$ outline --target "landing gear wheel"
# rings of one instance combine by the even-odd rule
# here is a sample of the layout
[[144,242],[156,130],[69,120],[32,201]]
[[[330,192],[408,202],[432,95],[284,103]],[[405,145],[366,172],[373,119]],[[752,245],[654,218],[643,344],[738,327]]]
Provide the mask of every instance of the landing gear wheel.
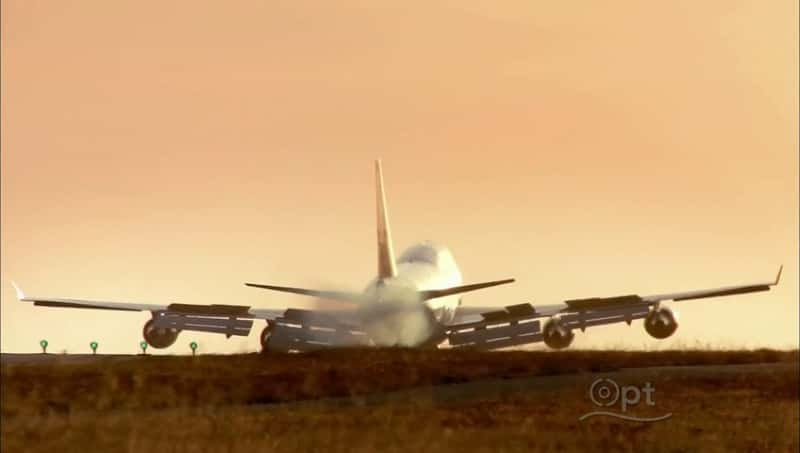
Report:
[[262,331],[260,335],[261,353],[265,352],[268,350],[270,338],[272,334],[272,325],[269,321],[266,327]]

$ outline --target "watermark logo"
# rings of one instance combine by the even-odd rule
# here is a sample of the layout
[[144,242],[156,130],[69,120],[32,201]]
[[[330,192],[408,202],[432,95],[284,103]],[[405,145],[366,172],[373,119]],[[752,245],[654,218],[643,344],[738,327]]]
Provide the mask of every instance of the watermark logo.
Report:
[[607,378],[597,378],[589,387],[589,398],[593,404],[603,410],[592,411],[582,415],[579,420],[583,421],[589,418],[599,416],[608,416],[630,421],[643,422],[653,422],[665,420],[671,417],[673,413],[668,413],[655,417],[642,417],[630,414],[627,412],[642,403],[648,406],[655,406],[655,387],[648,381],[643,386],[627,385],[621,386],[611,379]]

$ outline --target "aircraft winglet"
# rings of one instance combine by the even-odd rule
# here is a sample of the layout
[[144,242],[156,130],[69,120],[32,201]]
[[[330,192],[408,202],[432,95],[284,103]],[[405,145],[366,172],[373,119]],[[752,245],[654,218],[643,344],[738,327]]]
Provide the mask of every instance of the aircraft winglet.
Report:
[[773,285],[778,285],[779,282],[781,277],[783,266],[784,265],[781,265],[778,272],[774,282]]
[[26,298],[24,293],[18,285],[12,280],[11,283],[15,290],[17,299],[21,301],[22,301]]

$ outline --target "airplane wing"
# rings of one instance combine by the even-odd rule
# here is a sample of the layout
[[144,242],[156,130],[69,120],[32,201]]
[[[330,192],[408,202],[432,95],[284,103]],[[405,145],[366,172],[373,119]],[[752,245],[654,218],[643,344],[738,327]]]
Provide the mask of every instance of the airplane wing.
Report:
[[64,298],[41,297],[27,296],[16,283],[12,281],[12,285],[15,290],[18,301],[31,302],[37,306],[72,308],[81,308],[111,310],[124,311],[158,311],[167,309],[168,304],[157,304],[135,303],[89,300]]
[[17,284],[12,281],[12,285],[16,292],[17,300],[25,302],[31,302],[36,306],[68,308],[77,308],[122,311],[148,311],[155,312],[200,314],[210,316],[218,315],[223,316],[239,315],[257,319],[272,319],[282,316],[288,309],[260,308],[253,308],[248,306],[213,304],[206,305],[198,304],[182,304],[178,303],[162,304],[92,300],[80,299],[29,296],[25,294]]
[[173,344],[181,331],[192,331],[223,334],[227,336],[248,336],[255,319],[267,320],[267,325],[261,333],[262,347],[274,350],[309,350],[328,346],[362,344],[365,340],[364,333],[357,328],[357,313],[354,309],[320,310],[257,308],[241,305],[168,303],[158,304],[28,296],[12,281],[18,300],[25,302],[32,302],[35,306],[123,311],[150,311],[154,317],[145,324],[143,334],[149,344],[156,348],[164,348]]
[[575,299],[552,305],[534,305],[527,303],[503,307],[459,307],[455,320],[448,328],[448,340],[453,347],[467,346],[490,349],[547,341],[545,332],[548,328],[548,322],[542,323],[540,319],[556,320],[552,325],[571,341],[574,328],[583,331],[588,327],[625,322],[630,324],[632,320],[646,318],[656,311],[665,323],[675,323],[671,331],[664,336],[657,332],[650,334],[658,338],[667,338],[678,325],[670,309],[660,307],[661,302],[690,300],[766,291],[779,283],[782,270],[781,265],[774,280],[749,284],[709,289],[642,296],[633,294],[614,297]]
[[774,280],[769,282],[763,282],[746,285],[733,286],[711,289],[690,291],[686,292],[670,293],[647,296],[641,298],[648,302],[657,302],[666,300],[679,301],[695,299],[715,297],[748,293],[766,291],[779,283],[783,266],[780,266],[779,270]]

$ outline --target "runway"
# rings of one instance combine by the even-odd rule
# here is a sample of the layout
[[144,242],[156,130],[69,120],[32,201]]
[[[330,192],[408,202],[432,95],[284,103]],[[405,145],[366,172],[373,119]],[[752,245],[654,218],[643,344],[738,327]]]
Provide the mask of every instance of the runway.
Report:
[[128,360],[142,356],[131,354],[80,354],[26,353],[2,353],[0,356],[0,364],[5,365],[15,365],[74,364],[98,362],[109,361],[119,361]]
[[[555,370],[549,375],[535,375],[513,376],[506,375],[496,376],[490,371],[486,376],[465,382],[439,383],[385,392],[377,391],[346,397],[301,398],[280,402],[261,404],[247,404],[251,408],[260,409],[307,405],[359,405],[381,404],[412,401],[424,401],[437,404],[484,398],[497,398],[543,392],[562,392],[574,388],[577,393],[584,392],[593,381],[601,378],[612,379],[619,382],[672,381],[677,379],[698,378],[713,380],[739,379],[790,373],[800,376],[800,362],[796,361],[751,363],[641,366],[630,366],[593,372],[561,370]],[[153,367],[160,363],[168,364],[173,359],[187,359],[185,355],[101,354],[80,354],[4,353],[0,355],[0,363],[5,366],[33,365],[56,366],[64,365],[109,364],[145,359],[154,359]],[[205,358],[232,357],[236,356],[209,356]],[[293,354],[293,359],[302,357]],[[269,363],[274,357],[263,362]]]
[[[792,451],[798,444],[798,379],[800,368],[797,351],[632,351],[490,352],[370,349],[299,354],[179,355],[2,354],[2,437],[7,451],[29,451],[33,439],[42,447],[35,451],[83,451],[85,445],[112,452],[122,445],[133,451],[266,451],[284,450],[369,451],[577,451],[598,449],[632,451],[663,445],[681,451],[729,451],[749,447],[753,451]],[[620,388],[617,395],[598,404],[591,400],[593,382],[612,382]],[[636,420],[589,414],[604,411]],[[644,403],[651,387],[654,405]],[[635,388],[636,398],[625,394]]]
[[375,405],[405,403],[412,401],[438,405],[485,399],[510,398],[541,393],[556,392],[581,396],[587,393],[591,383],[599,379],[611,379],[620,384],[630,383],[639,384],[650,382],[659,383],[701,378],[716,381],[751,379],[785,374],[800,375],[800,362],[791,363],[768,363],[717,365],[667,366],[628,368],[612,371],[589,373],[571,373],[543,376],[531,376],[512,378],[494,378],[462,383],[442,384],[427,387],[388,392],[379,392],[351,397],[314,399],[252,406],[254,410],[308,406]]

